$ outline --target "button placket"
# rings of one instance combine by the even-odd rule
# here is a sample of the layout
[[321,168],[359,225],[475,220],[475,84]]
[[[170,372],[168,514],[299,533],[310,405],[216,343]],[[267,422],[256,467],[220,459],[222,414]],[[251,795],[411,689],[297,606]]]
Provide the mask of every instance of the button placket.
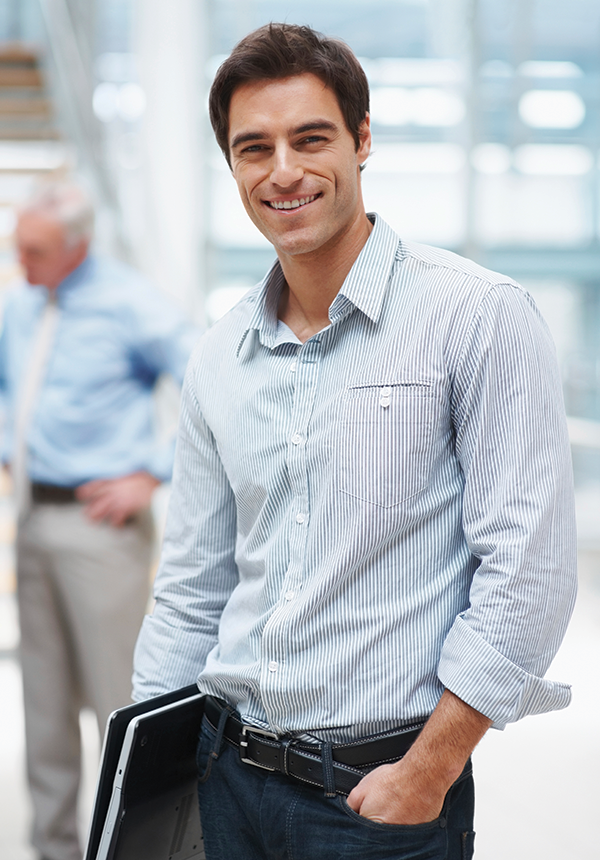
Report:
[[[321,343],[313,341],[303,345],[292,360],[290,370],[293,375],[293,402],[289,423],[286,463],[290,484],[288,546],[288,562],[281,588],[279,604],[264,627],[262,640],[264,695],[264,707],[279,707],[281,676],[285,659],[287,622],[292,603],[301,594],[305,561],[308,530],[307,525],[310,517],[308,483],[307,449],[310,437],[310,421],[314,406],[321,353]],[[276,662],[279,669],[270,668]]]

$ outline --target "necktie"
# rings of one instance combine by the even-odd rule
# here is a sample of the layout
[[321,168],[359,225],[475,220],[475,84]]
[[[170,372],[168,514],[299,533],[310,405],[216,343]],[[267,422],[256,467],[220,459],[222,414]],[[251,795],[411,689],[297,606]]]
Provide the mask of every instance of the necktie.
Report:
[[23,519],[29,510],[30,502],[30,484],[27,472],[27,435],[30,420],[43,377],[54,338],[58,317],[58,311],[55,292],[51,292],[49,296],[40,320],[33,343],[33,348],[17,401],[14,432],[14,452],[12,470],[17,516],[19,520]]

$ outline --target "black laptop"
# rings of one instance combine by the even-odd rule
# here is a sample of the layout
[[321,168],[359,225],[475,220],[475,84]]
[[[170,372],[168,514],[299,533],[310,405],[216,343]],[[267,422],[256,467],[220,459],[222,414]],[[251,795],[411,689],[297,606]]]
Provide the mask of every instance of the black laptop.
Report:
[[160,696],[119,709],[109,716],[103,745],[98,783],[84,860],[203,860],[204,854],[197,798],[196,750],[202,715],[202,698],[195,684]]

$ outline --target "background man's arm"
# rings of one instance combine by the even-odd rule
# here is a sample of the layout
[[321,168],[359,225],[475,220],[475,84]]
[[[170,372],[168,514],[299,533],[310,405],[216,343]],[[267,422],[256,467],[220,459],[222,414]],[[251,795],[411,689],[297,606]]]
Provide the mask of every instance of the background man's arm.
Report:
[[[152,287],[144,287],[143,299],[135,307],[128,333],[131,338],[130,348],[134,367],[138,365],[145,369],[144,374],[156,379],[163,374],[168,374],[181,386],[190,354],[202,330],[188,323],[178,307]],[[163,481],[171,478],[174,450],[174,439],[170,438],[161,443],[157,443],[151,462],[146,467],[130,474],[114,478],[94,480],[81,485],[76,492],[77,498],[85,504],[86,516],[95,521],[103,520],[118,528],[133,516],[150,507],[154,490]]]
[[77,488],[76,493],[77,498],[85,504],[86,515],[91,519],[97,521],[104,520],[116,527],[124,525],[127,520],[141,511],[150,507],[153,493],[157,486],[161,483],[156,477],[145,471],[141,471],[119,478],[94,480],[86,483]]

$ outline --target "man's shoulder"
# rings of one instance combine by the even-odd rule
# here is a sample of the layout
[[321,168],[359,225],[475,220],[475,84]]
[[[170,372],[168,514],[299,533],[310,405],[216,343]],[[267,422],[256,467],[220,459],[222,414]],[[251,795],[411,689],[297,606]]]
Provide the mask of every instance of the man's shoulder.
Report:
[[202,337],[198,345],[201,349],[204,346],[211,348],[218,343],[220,350],[227,344],[235,344],[236,348],[247,330],[264,288],[264,281],[251,288],[222,316],[212,324]]
[[105,256],[94,256],[91,260],[83,291],[74,291],[73,300],[83,311],[100,312],[121,320],[155,318],[161,315],[165,315],[165,321],[181,317],[183,312],[175,300],[157,286],[144,274],[130,265],[114,258]]
[[491,270],[476,262],[455,252],[435,246],[415,242],[400,240],[399,259],[411,260],[425,268],[437,272],[441,281],[445,280],[450,283],[455,283],[460,279],[468,280],[474,285],[478,282],[483,292],[492,287],[507,285],[518,290],[523,290],[520,284],[513,279],[501,273]]
[[154,292],[155,288],[148,278],[132,266],[122,261],[112,257],[101,255],[90,256],[90,263],[87,280],[95,285],[101,284],[106,291],[120,291],[125,294],[150,290]]
[[518,294],[522,297],[528,297],[527,291],[516,281],[506,275],[492,270],[456,252],[443,248],[406,239],[376,215],[380,245],[384,248],[393,248],[392,279],[411,288],[427,302],[440,309],[446,306],[450,312],[453,306],[461,305],[466,301],[473,307],[491,293],[501,296]]
[[16,277],[7,284],[2,291],[2,304],[5,306],[21,302],[26,301],[28,296],[32,291],[31,289],[24,279],[20,277]]
[[480,264],[449,250],[423,244],[401,240],[397,256],[397,275],[400,282],[411,283],[416,295],[420,296],[423,307],[427,307],[440,318],[462,322],[467,325],[480,313],[496,313],[500,307],[511,308],[511,314],[519,307],[535,305],[531,295],[519,282],[504,274],[487,268]]
[[41,294],[42,288],[38,287],[32,287],[20,278],[15,278],[2,290],[1,312],[4,322],[8,321],[14,315],[18,316],[23,313],[28,314],[38,306],[42,301]]

